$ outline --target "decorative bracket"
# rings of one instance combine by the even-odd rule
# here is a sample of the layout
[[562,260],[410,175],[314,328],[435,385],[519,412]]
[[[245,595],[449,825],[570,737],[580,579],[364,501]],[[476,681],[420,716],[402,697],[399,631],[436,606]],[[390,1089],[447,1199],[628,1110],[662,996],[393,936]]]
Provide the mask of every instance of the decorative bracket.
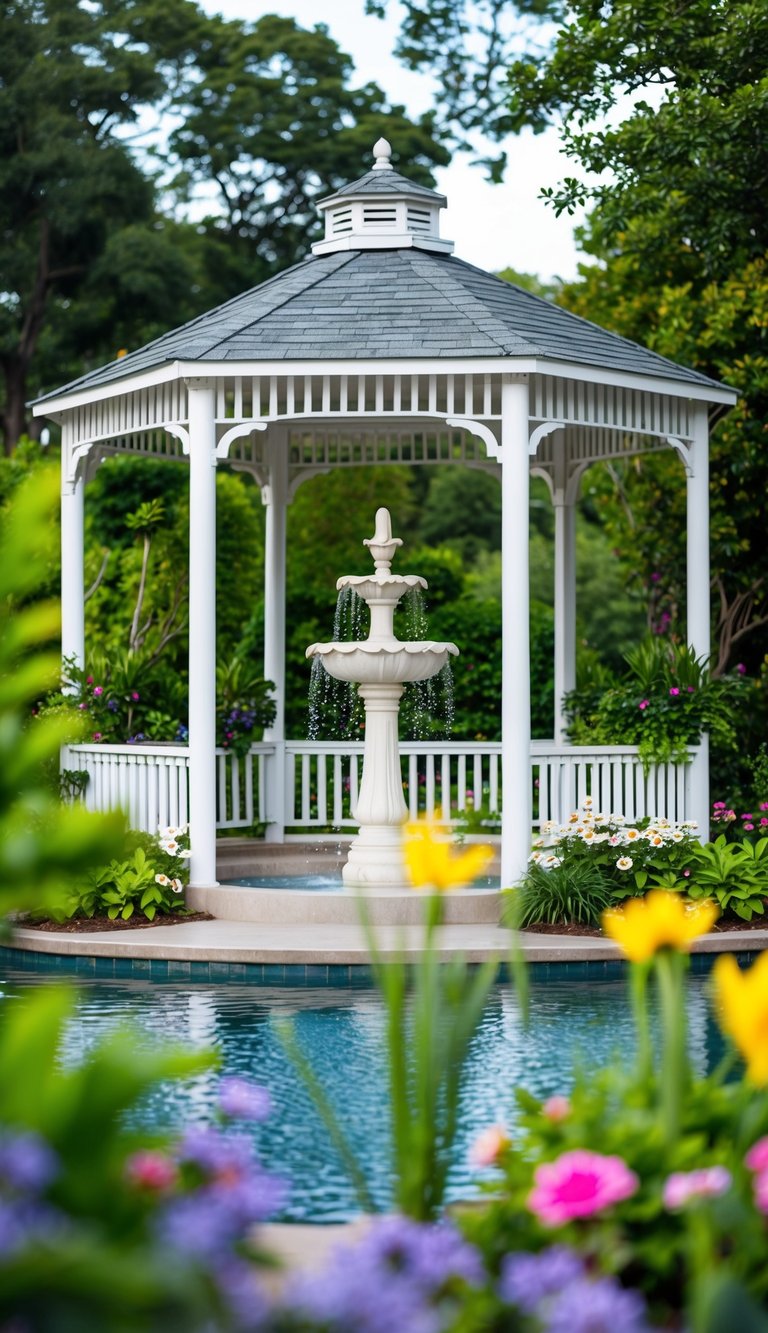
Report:
[[63,473],[63,487],[66,493],[71,494],[77,483],[81,462],[87,458],[94,444],[92,440],[77,445],[68,450],[67,463]]
[[472,419],[464,417],[446,418],[446,424],[450,427],[463,429],[483,441],[485,445],[487,456],[491,458],[500,459],[501,446],[493,431],[487,425]]
[[177,422],[170,423],[166,422],[161,426],[165,431],[181,441],[183,455],[189,456],[190,450],[190,438],[188,428]]
[[548,421],[542,423],[534,429],[529,440],[529,455],[534,458],[537,454],[539,445],[543,439],[558,430],[564,429],[565,423],[561,421]]
[[237,439],[248,435],[255,431],[265,431],[269,423],[265,421],[251,421],[238,423],[226,431],[217,444],[215,452],[215,460],[224,460],[228,458],[229,449],[232,442]]
[[680,438],[672,436],[667,436],[667,443],[678,452],[683,462],[684,468],[687,476],[692,477],[694,473],[691,445]]

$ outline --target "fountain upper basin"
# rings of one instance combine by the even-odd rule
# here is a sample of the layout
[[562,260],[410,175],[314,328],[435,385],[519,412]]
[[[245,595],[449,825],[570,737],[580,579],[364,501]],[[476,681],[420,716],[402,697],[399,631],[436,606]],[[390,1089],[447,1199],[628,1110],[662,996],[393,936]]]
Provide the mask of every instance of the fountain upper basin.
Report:
[[426,680],[437,674],[452,655],[458,655],[459,649],[452,643],[428,641],[405,643],[394,640],[388,643],[369,640],[344,643],[314,643],[306,652],[307,657],[319,657],[329,675],[339,680],[360,684],[392,684]]

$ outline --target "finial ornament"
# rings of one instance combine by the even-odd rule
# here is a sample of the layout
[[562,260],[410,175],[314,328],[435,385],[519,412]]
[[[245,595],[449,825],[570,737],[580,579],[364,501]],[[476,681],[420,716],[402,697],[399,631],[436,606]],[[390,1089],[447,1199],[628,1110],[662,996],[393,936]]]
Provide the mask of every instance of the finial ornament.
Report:
[[392,149],[390,143],[383,137],[378,139],[373,148],[374,164],[374,169],[392,169],[392,165],[390,160]]
[[389,573],[392,560],[397,550],[402,544],[402,539],[392,537],[390,511],[386,508],[382,507],[376,511],[374,536],[370,539],[364,539],[363,544],[368,547],[374,559],[376,572],[381,571]]

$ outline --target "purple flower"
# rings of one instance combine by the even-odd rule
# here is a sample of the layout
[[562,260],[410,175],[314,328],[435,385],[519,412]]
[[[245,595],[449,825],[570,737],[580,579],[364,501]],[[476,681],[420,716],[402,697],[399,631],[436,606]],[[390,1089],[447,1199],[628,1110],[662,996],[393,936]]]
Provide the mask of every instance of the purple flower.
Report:
[[20,1132],[0,1134],[0,1179],[4,1185],[18,1191],[40,1195],[59,1173],[59,1163],[57,1155],[45,1140],[34,1132]]
[[113,699],[109,699],[106,706],[108,710],[113,712],[117,711],[118,707],[118,703]]
[[671,687],[669,690],[669,694],[674,697],[680,695],[680,691],[679,687]]
[[661,579],[661,574],[657,571],[653,571],[650,576],[652,583],[658,583]]
[[736,664],[736,670],[738,674],[742,675],[746,674],[746,667],[744,663],[741,662]]
[[132,701],[139,701],[140,695],[138,691],[132,691],[130,696]]
[[641,1296],[636,1292],[624,1289],[614,1278],[589,1279],[582,1278],[566,1286],[547,1308],[544,1326],[546,1333],[650,1333],[651,1327],[647,1321],[644,1303]]
[[235,1077],[222,1078],[219,1088],[219,1107],[223,1114],[230,1119],[241,1119],[259,1121],[267,1119],[272,1112],[272,1099],[267,1089],[243,1078]]
[[565,1287],[584,1276],[584,1264],[575,1252],[564,1246],[553,1246],[537,1254],[514,1253],[505,1257],[502,1264],[499,1294],[506,1303],[514,1305],[524,1313],[533,1313],[544,1298],[559,1292]]
[[420,1224],[402,1217],[390,1217],[375,1221],[356,1245],[340,1247],[323,1273],[296,1279],[289,1292],[290,1304],[337,1333],[392,1333],[393,1328],[415,1333],[437,1333],[446,1326],[445,1310],[437,1310],[434,1302],[446,1293],[450,1283],[458,1279],[474,1285],[485,1281],[481,1258],[451,1224]]
[[645,710],[650,704],[650,700],[644,699],[639,702],[638,707],[641,711]]

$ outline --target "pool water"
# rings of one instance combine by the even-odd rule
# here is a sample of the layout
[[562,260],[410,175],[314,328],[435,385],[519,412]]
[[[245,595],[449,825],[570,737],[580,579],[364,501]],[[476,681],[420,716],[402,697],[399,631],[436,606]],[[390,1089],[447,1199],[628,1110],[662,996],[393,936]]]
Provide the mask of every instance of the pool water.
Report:
[[[76,1011],[67,1033],[64,1058],[75,1063],[103,1036],[117,1027],[130,1027],[136,1041],[148,1045],[171,1039],[196,1049],[216,1047],[221,1054],[221,1070],[158,1086],[132,1118],[147,1127],[177,1129],[184,1124],[209,1124],[214,1118],[220,1073],[249,1076],[269,1088],[276,1107],[270,1121],[250,1128],[263,1164],[290,1181],[290,1197],[281,1217],[286,1220],[341,1221],[357,1212],[355,1196],[304,1087],[283,1052],[274,1019],[290,1018],[367,1171],[371,1192],[382,1208],[391,1200],[387,1163],[386,1071],[383,1049],[384,1013],[376,991],[362,988],[276,988],[225,983],[217,985],[135,980],[91,981],[78,979]],[[479,1130],[499,1120],[515,1127],[514,1086],[520,1084],[539,1097],[569,1092],[577,1065],[589,1070],[613,1060],[626,1063],[633,1059],[632,1027],[623,980],[535,980],[531,981],[531,1015],[528,1030],[523,1028],[519,1004],[510,985],[495,986],[470,1052],[464,1085],[461,1130],[450,1179],[449,1197],[469,1197],[477,1192],[477,1173],[467,1165],[468,1148]],[[704,976],[690,977],[691,1056],[698,1071],[703,1073],[718,1053],[717,1036],[708,1014]],[[32,987],[49,983],[41,976],[8,970],[0,983],[0,1020],[10,1006],[22,1003]]]
[[[340,872],[338,875],[309,874],[305,875],[270,875],[239,877],[226,877],[227,886],[326,892],[341,892],[344,888]],[[500,888],[500,880],[498,876],[487,875],[478,877],[473,883],[473,888]]]

